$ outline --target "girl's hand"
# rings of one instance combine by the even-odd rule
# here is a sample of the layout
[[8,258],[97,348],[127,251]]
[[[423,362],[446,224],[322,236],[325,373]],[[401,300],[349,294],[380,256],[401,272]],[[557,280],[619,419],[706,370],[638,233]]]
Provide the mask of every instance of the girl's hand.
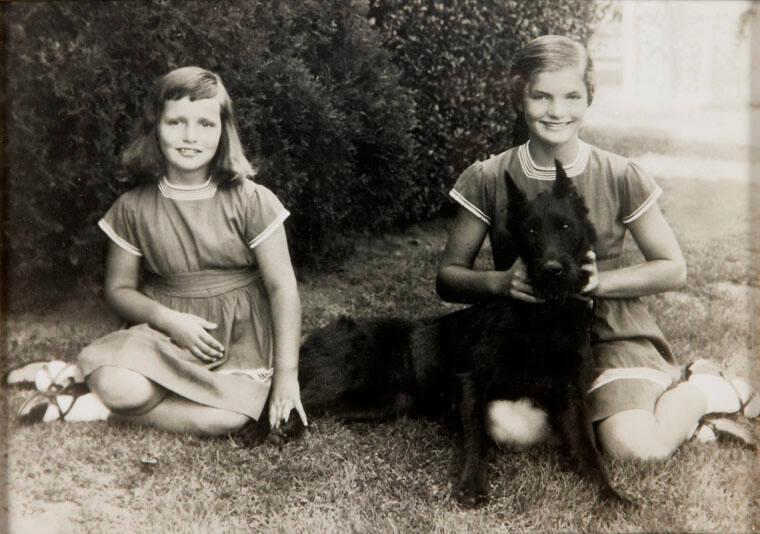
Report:
[[596,256],[594,252],[590,250],[586,255],[586,260],[582,266],[582,270],[589,272],[589,278],[587,283],[581,291],[582,294],[594,294],[599,286],[599,275],[596,262]]
[[507,291],[506,296],[529,303],[539,303],[543,301],[534,295],[534,290],[528,281],[528,276],[526,267],[524,262],[519,256],[510,269],[506,271],[507,275],[507,282],[506,287]]
[[165,331],[175,344],[190,351],[195,357],[205,363],[212,363],[222,358],[224,347],[207,331],[215,329],[217,325],[193,314],[171,311],[165,326]]
[[281,422],[287,422],[292,409],[296,410],[304,426],[308,425],[306,415],[300,399],[300,389],[296,372],[279,371],[275,369],[273,379],[272,390],[270,394],[269,417],[269,423],[272,428],[278,428]]

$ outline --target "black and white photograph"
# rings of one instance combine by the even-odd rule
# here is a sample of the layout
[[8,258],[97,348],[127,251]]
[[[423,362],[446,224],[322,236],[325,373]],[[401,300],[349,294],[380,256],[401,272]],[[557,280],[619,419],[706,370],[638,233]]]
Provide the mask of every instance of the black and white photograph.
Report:
[[3,2],[2,181],[0,209],[0,449],[0,533],[67,534],[104,532],[215,533],[743,533],[760,532],[760,373],[759,356],[760,245],[757,177],[760,167],[760,1],[746,0],[11,0]]

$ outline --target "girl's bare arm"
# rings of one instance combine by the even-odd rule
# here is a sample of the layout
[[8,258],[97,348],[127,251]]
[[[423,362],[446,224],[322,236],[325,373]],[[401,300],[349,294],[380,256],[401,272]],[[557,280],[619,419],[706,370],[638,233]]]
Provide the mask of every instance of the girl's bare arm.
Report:
[[464,208],[460,207],[449,231],[448,239],[439,268],[436,287],[439,296],[445,301],[465,303],[471,303],[496,296],[507,296],[529,302],[536,302],[532,288],[528,283],[524,264],[519,258],[508,271],[484,270],[473,270],[473,264],[487,234],[488,226]]
[[297,285],[291,262],[284,228],[280,226],[274,233],[254,248],[255,257],[261,272],[270,303],[274,330],[274,370],[269,415],[270,423],[274,428],[283,420],[287,420],[292,409],[297,411],[303,423],[307,424],[306,416],[300,400],[300,390],[298,380],[298,364],[301,329],[301,308]]
[[124,320],[133,324],[146,323],[170,336],[176,344],[191,351],[195,357],[204,362],[211,362],[221,357],[224,347],[207,332],[217,326],[203,318],[190,314],[177,312],[147,297],[138,290],[140,263],[140,257],[130,254],[114,243],[109,242],[106,266],[105,287],[105,296],[112,309]]
[[644,296],[677,289],[685,285],[687,273],[686,265],[679,245],[670,226],[665,219],[658,205],[654,204],[642,215],[630,224],[629,228],[646,261],[639,264],[619,269],[598,273],[599,284],[594,293],[599,296],[613,298],[626,298]]

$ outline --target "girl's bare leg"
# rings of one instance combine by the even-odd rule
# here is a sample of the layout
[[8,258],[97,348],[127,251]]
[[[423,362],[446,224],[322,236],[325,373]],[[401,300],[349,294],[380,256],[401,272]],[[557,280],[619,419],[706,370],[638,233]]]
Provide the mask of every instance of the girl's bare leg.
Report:
[[233,432],[247,423],[250,418],[241,414],[196,403],[185,398],[175,395],[136,372],[127,369],[115,367],[102,367],[93,372],[88,379],[89,386],[112,412],[109,420],[148,425],[167,431],[196,433],[206,435],[221,435]]
[[663,393],[656,404],[654,412],[643,410],[630,410],[618,413],[600,422],[597,428],[597,434],[601,447],[605,453],[621,458],[652,460],[665,460],[685,441],[692,435],[700,420],[707,412],[707,399],[702,391],[688,383],[682,383]]

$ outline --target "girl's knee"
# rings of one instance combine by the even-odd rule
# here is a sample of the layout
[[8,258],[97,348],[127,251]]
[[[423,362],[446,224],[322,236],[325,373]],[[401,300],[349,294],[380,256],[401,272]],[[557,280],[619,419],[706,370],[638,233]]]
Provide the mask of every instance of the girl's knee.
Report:
[[535,445],[546,440],[550,433],[550,428],[546,412],[539,408],[529,399],[521,399],[517,401],[496,400],[489,403],[486,412],[486,430],[488,434],[498,445],[513,448],[523,448]]
[[644,410],[630,410],[613,415],[600,422],[597,427],[597,436],[601,449],[606,453],[614,457],[622,459],[635,459],[649,461],[661,461],[670,457],[674,450],[664,442],[657,422],[653,414]]
[[251,418],[238,413],[225,410],[215,409],[213,416],[197,423],[196,432],[201,434],[214,436],[230,434],[242,428]]
[[138,373],[125,368],[113,367],[101,367],[92,372],[87,379],[88,385],[108,408],[115,412],[139,412],[153,407],[161,401],[165,394],[162,388],[145,377]]

